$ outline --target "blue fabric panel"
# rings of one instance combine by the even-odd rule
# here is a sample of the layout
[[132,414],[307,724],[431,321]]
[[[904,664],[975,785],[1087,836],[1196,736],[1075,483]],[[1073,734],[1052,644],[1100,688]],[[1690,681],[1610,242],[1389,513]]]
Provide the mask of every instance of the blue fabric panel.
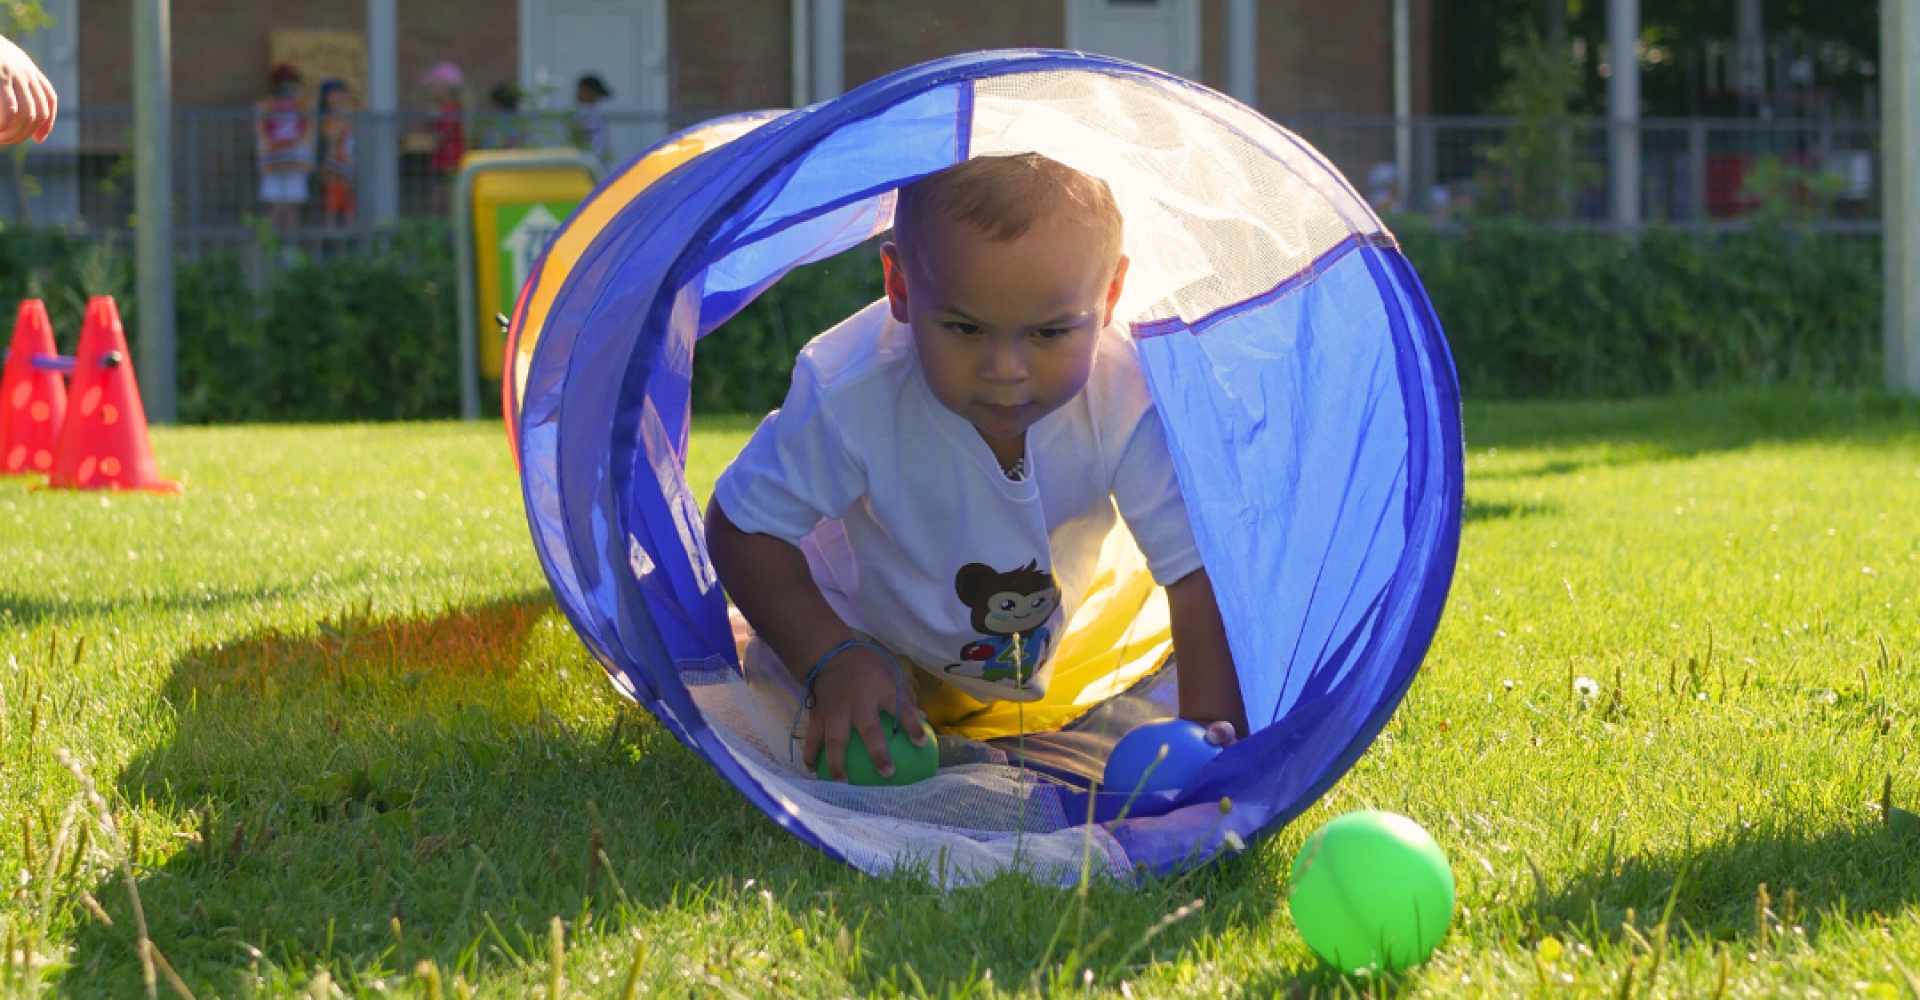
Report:
[[705,553],[704,514],[680,471],[685,467],[690,420],[690,391],[695,323],[692,317],[701,296],[697,281],[682,290],[646,390],[637,431],[642,443],[630,475],[651,479],[651,489],[622,489],[627,521],[648,553],[659,553],[645,573],[635,573],[651,617],[675,666],[716,666],[731,662],[732,641],[723,594]]
[[1330,653],[1360,624],[1397,564],[1402,547],[1406,428],[1381,299],[1359,254],[1349,252],[1316,279],[1260,307],[1224,317],[1201,334],[1170,334],[1137,342],[1186,494],[1197,538],[1225,618],[1250,719],[1258,728],[1288,710]]
[[733,252],[709,269],[705,283],[707,293],[703,302],[699,333],[703,336],[731,318],[794,267],[831,257],[868,241],[874,234],[879,220],[880,198],[870,198],[812,217]]
[[1234,806],[1202,843],[1195,843],[1190,821],[1172,822],[1159,815],[1110,823],[1109,830],[1132,859],[1161,874],[1217,854],[1229,829],[1248,842],[1287,823],[1312,804],[1348,770],[1384,726],[1410,686],[1439,622],[1457,556],[1463,483],[1457,379],[1439,327],[1411,269],[1397,251],[1365,248],[1352,258],[1364,263],[1390,335],[1406,429],[1405,504],[1402,514],[1407,542],[1388,586],[1371,613],[1378,617],[1354,636],[1351,657],[1360,667],[1339,672],[1338,680],[1312,678],[1293,707],[1272,724],[1226,750],[1173,803],[1191,810],[1229,796]]
[[745,208],[716,227],[718,235],[708,253],[717,258],[706,278],[707,299],[702,311],[701,334],[718,327],[793,267],[827,258],[867,241],[880,223],[881,196],[908,181],[956,164],[963,157],[965,138],[958,125],[969,84],[952,84],[927,91],[839,129],[781,170],[776,180],[760,189]]
[[964,152],[957,123],[966,84],[952,84],[933,88],[894,103],[879,112],[841,126],[823,138],[796,161],[769,202],[741,227],[742,235],[732,242],[737,246],[758,241],[771,232],[832,207],[872,197],[876,180],[924,175],[958,163]]

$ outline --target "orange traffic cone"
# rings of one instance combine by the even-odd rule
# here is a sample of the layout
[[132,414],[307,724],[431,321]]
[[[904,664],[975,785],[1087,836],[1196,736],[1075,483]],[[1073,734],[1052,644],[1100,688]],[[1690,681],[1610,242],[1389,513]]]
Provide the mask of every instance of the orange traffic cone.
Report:
[[134,489],[172,493],[181,492],[179,484],[159,479],[148,435],[148,429],[120,318],[112,297],[95,297],[89,302],[82,332],[75,354],[75,369],[71,387],[72,401],[50,475],[50,487],[58,489]]
[[0,474],[45,474],[52,468],[55,451],[67,406],[67,394],[64,376],[57,370],[34,366],[34,357],[54,358],[57,353],[50,322],[43,301],[36,299],[22,300],[0,388]]

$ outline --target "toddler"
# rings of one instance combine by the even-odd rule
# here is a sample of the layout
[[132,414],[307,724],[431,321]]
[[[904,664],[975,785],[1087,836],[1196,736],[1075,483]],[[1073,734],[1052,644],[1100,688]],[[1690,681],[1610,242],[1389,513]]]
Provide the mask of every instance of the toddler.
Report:
[[823,751],[831,775],[843,780],[845,746],[856,732],[882,775],[893,773],[879,713],[893,714],[916,745],[927,738],[913,694],[948,684],[978,700],[1037,700],[1046,694],[1052,652],[1087,591],[1118,508],[1169,600],[1181,716],[1208,726],[1210,740],[1225,745],[1247,729],[1244,709],[1220,614],[1197,550],[1160,425],[1131,342],[1113,317],[1127,274],[1120,213],[1106,184],[1039,155],[976,158],[909,185],[898,192],[893,241],[882,246],[886,297],[810,342],[797,359],[785,405],[767,417],[717,485],[706,523],[712,565],[757,638],[806,686],[809,714],[801,758],[810,766]]
[[270,224],[277,229],[288,229],[298,224],[301,206],[308,201],[309,179],[314,167],[314,136],[311,121],[299,96],[301,77],[295,66],[283,63],[273,69],[270,78],[271,96],[257,104],[255,129],[256,151],[260,174],[259,199],[269,205]]
[[330,79],[321,86],[319,104],[321,118],[320,137],[322,152],[319,158],[323,190],[323,219],[328,228],[353,225],[356,211],[355,180],[355,134],[353,117],[354,102],[344,82]]

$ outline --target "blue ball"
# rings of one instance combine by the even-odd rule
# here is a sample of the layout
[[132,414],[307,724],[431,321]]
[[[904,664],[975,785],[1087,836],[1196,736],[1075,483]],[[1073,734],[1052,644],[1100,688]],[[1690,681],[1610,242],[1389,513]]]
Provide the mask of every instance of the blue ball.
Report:
[[[1196,723],[1180,719],[1170,719],[1143,724],[1130,731],[1116,744],[1106,762],[1102,785],[1104,791],[1125,794],[1136,792],[1176,791],[1186,785],[1200,770],[1220,753],[1222,749],[1206,741],[1206,729]],[[1155,763],[1164,746],[1166,756]]]

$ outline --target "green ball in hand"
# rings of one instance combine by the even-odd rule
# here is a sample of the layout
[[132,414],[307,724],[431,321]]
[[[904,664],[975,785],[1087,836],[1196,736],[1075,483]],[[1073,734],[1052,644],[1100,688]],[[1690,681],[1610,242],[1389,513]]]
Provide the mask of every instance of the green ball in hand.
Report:
[[[924,746],[916,747],[903,727],[897,725],[892,715],[882,712],[879,717],[894,768],[893,776],[883,778],[878,772],[858,731],[850,732],[844,764],[849,784],[865,786],[898,786],[912,784],[933,776],[938,768],[938,747],[930,726],[926,727],[928,738]],[[823,747],[819,754],[815,770],[821,780],[832,780],[827,761],[827,755]]]
[[1455,906],[1455,881],[1443,850],[1423,828],[1405,816],[1379,811],[1355,811],[1339,817],[1320,827],[1302,846],[1292,869],[1289,905],[1297,930],[1316,954],[1343,972],[1367,970],[1396,972],[1425,961],[1446,934]]

